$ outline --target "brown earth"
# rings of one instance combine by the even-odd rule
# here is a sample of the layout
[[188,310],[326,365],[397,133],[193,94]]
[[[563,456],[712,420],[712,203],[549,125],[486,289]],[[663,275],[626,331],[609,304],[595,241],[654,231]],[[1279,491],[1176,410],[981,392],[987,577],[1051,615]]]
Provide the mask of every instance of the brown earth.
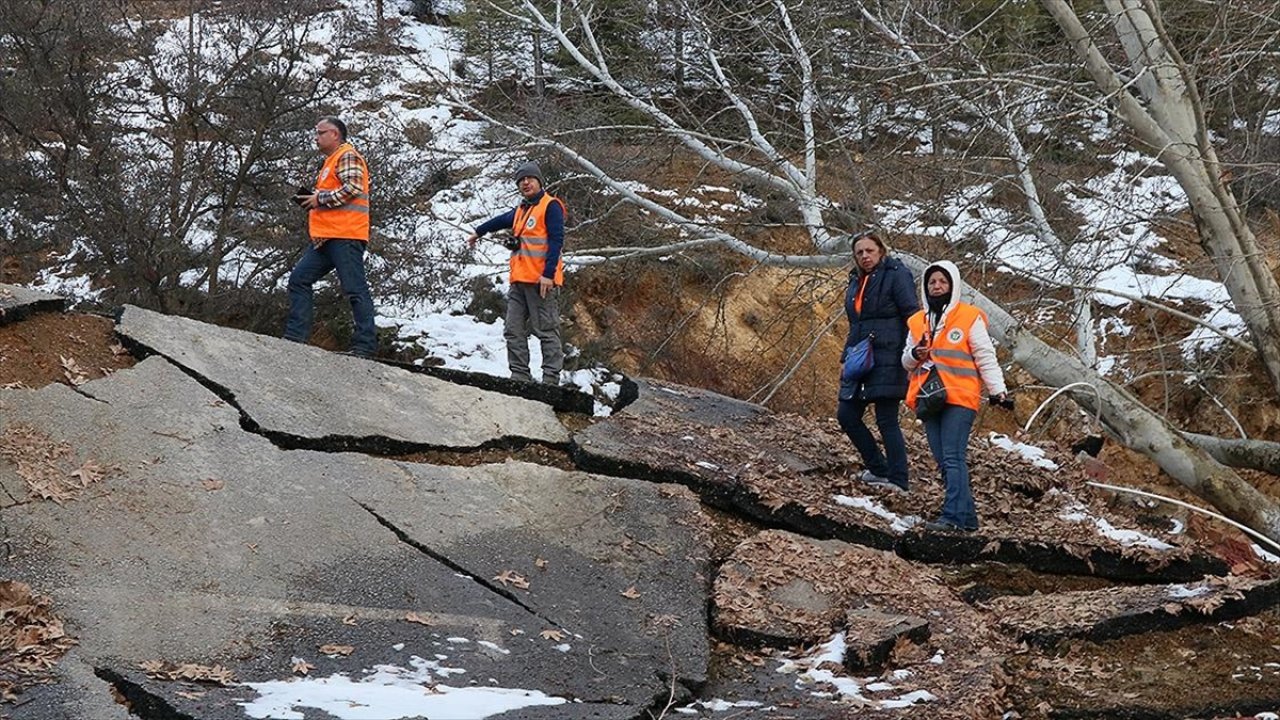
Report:
[[[1006,695],[1025,717],[1110,717],[1108,708],[1142,705],[1148,714],[1133,717],[1184,717],[1183,709],[1215,705],[1223,709],[1280,709],[1280,610],[1242,620],[1197,626],[1101,643],[1074,641],[1064,643],[1049,653],[1016,653],[1005,665],[1009,677]],[[109,318],[74,314],[40,314],[0,329],[0,385],[38,387],[51,383],[73,384],[131,366],[136,361],[118,346]],[[1007,565],[979,564],[937,569],[941,580],[962,595],[981,601],[996,595],[1091,589],[1107,585],[1098,579],[1045,576]],[[714,511],[717,528],[713,535],[717,560],[726,557],[737,544],[760,530],[746,520]],[[1156,486],[1156,475],[1121,448],[1107,446],[1102,455],[1116,479]],[[47,667],[73,640],[62,636],[55,614],[38,619],[47,644],[36,650]],[[488,461],[513,457],[569,468],[572,460],[557,452],[527,448],[510,453],[494,451],[482,459]],[[717,643],[717,664],[758,661],[753,651]],[[56,597],[51,604],[37,598],[0,607],[0,617],[15,618],[23,606],[56,610]],[[1220,537],[1226,551],[1239,552],[1241,540],[1192,520],[1192,530]],[[979,421],[982,428],[1011,430],[1015,421],[990,411]],[[8,693],[20,690],[23,684],[47,679],[47,673],[6,677]],[[412,458],[453,464],[472,462],[478,458],[441,456]],[[764,305],[763,295],[755,300],[740,298],[737,303]],[[1166,486],[1161,490],[1187,499],[1187,494]],[[1031,411],[1020,407],[1018,421]]]
[[73,385],[102,377],[116,370],[131,367],[136,361],[119,343],[114,334],[114,322],[108,318],[90,315],[39,313],[19,323],[0,326],[0,386],[37,388],[56,382]]
[[[20,322],[0,327],[0,386],[7,388],[38,388],[53,383],[76,385],[133,365],[136,361],[116,342],[111,319],[91,315],[41,313]],[[58,659],[74,644],[74,639],[66,635],[56,614],[56,601],[21,583],[0,579],[0,699],[13,702],[26,686],[51,680],[51,672]]]

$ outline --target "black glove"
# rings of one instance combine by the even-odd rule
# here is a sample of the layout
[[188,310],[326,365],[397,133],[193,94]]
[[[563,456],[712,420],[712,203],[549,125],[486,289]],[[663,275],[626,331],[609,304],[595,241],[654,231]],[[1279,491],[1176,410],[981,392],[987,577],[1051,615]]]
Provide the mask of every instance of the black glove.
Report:
[[1003,394],[989,397],[990,404],[1001,409],[1011,411],[1015,410],[1015,404],[1014,400],[1010,394],[1005,393]]
[[922,362],[928,358],[932,338],[931,332],[927,331],[922,334],[917,344],[912,350],[912,357],[918,362]]
[[519,251],[521,243],[520,238],[513,235],[503,239],[502,243],[505,248],[512,252]]

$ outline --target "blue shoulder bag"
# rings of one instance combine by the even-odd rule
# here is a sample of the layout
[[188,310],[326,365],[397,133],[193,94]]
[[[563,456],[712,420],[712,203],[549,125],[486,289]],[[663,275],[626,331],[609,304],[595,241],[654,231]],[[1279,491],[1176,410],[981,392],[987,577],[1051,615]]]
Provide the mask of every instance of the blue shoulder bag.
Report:
[[856,383],[868,374],[875,364],[872,343],[875,334],[873,333],[846,350],[841,376],[842,384]]

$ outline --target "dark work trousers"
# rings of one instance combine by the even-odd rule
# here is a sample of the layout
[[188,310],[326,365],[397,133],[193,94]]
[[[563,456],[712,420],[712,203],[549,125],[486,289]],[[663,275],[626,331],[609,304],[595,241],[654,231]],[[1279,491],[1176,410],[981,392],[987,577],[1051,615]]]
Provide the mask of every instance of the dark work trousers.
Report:
[[512,379],[531,381],[530,354],[528,338],[531,334],[539,340],[542,357],[541,379],[543,383],[558,384],[564,358],[560,333],[559,287],[552,289],[545,298],[540,297],[538,283],[512,282],[508,291],[504,333]]

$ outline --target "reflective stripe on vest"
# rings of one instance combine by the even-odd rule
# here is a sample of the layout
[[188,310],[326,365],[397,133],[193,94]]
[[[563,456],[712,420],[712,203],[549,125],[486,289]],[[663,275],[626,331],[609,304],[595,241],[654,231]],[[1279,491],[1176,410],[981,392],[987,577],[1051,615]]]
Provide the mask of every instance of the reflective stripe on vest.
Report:
[[336,207],[320,207],[309,211],[309,233],[312,238],[354,239],[368,242],[370,234],[369,203],[369,176],[367,163],[351,144],[344,143],[327,157],[318,175],[315,185],[316,191],[332,191],[340,189],[343,184],[337,173],[338,161],[347,153],[353,153],[362,168],[362,182],[361,193],[344,204]]
[[[551,202],[558,202],[567,220],[567,211],[562,201],[544,192],[538,203],[531,207],[522,205],[516,209],[512,230],[513,235],[520,239],[520,248],[510,255],[510,282],[537,283],[543,275],[549,250],[548,235],[545,219],[547,209]],[[555,285],[559,286],[563,284],[563,257],[558,260],[554,278]]]
[[[969,336],[975,322],[980,319],[985,323],[987,317],[979,308],[966,303],[958,303],[949,313],[943,326],[934,330],[929,355],[947,391],[947,403],[979,410],[981,405],[982,380],[969,344]],[[917,395],[928,374],[928,367],[913,372],[910,379],[906,400],[909,407],[915,408]],[[928,331],[926,311],[921,310],[908,319],[908,327],[913,337],[920,338]]]

